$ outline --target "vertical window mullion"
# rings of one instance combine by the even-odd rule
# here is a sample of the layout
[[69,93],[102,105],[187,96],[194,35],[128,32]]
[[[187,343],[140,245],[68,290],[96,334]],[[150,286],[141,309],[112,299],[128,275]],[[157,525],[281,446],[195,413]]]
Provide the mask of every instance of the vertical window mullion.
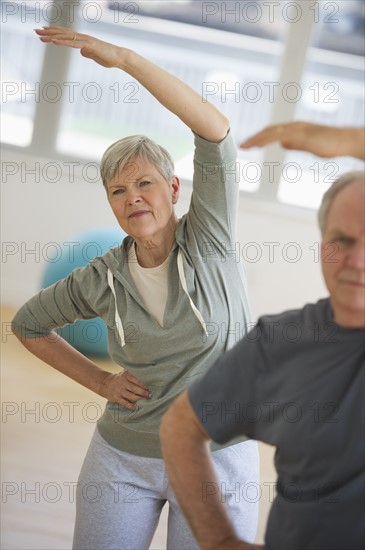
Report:
[[[55,146],[59,129],[59,122],[61,114],[62,104],[66,89],[64,84],[67,77],[71,52],[69,48],[55,46],[52,44],[45,44],[45,52],[40,81],[40,97],[36,109],[34,119],[34,125],[32,141],[30,146],[31,150],[46,156],[53,156],[57,153]],[[57,21],[57,26],[65,26],[70,27],[69,11],[63,10],[61,19]],[[54,0],[53,4],[57,4]]]
[[[270,121],[270,125],[289,121],[293,119],[299,101],[288,101],[283,92],[284,86],[290,83],[300,84],[302,77],[313,28],[314,19],[313,12],[310,8],[310,3],[306,0],[300,0],[296,2],[301,8],[301,14],[300,21],[296,22],[287,22],[288,29],[287,31],[279,75],[279,86],[272,107]],[[277,201],[277,195],[286,153],[277,143],[265,149],[262,159],[262,175],[257,195],[264,200]]]

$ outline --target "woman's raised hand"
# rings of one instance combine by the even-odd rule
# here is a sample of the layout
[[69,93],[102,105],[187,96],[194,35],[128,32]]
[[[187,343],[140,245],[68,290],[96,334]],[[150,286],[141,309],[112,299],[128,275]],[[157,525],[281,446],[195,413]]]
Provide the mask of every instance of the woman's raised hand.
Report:
[[122,63],[123,53],[125,49],[93,37],[89,35],[77,33],[72,29],[64,27],[53,26],[35,30],[41,41],[47,43],[52,43],[59,46],[65,46],[80,50],[81,55],[92,60],[106,68],[122,68]]

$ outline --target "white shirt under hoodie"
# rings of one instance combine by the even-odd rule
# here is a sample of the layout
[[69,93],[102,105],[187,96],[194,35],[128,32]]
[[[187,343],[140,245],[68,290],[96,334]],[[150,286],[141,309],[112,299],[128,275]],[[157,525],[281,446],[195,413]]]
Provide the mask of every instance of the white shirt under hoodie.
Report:
[[148,268],[142,267],[138,262],[135,249],[135,246],[131,246],[128,253],[129,269],[134,282],[140,295],[144,302],[146,307],[153,317],[163,326],[163,318],[167,301],[168,285],[168,257],[163,263],[156,267]]
[[[162,416],[182,390],[198,377],[202,376],[221,354],[238,342],[246,332],[249,316],[244,278],[235,231],[238,205],[238,179],[236,171],[236,149],[232,137],[229,133],[222,142],[215,144],[195,136],[193,191],[188,212],[178,221],[174,243],[167,260],[167,299],[162,318],[157,320],[142,297],[131,275],[128,256],[134,238],[127,236],[120,246],[93,260],[85,267],[74,271],[66,278],[37,294],[19,310],[13,321],[13,330],[23,337],[33,338],[47,335],[52,329],[80,319],[102,318],[107,325],[109,353],[113,361],[141,380],[152,393],[151,400],[140,399],[132,411],[114,403],[107,402],[105,410],[98,422],[99,433],[108,443],[125,452],[142,456],[160,458],[159,427]],[[213,450],[236,443],[237,439],[223,445],[211,445]],[[206,403],[207,415],[214,405]]]

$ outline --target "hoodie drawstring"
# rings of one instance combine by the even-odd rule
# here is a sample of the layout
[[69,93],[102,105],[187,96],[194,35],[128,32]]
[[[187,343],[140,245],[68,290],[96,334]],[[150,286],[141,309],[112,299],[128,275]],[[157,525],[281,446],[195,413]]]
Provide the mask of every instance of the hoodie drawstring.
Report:
[[199,321],[206,335],[208,336],[207,330],[206,328],[206,324],[202,315],[195,305],[188,292],[185,275],[183,265],[181,250],[179,248],[177,259],[178,270],[180,282],[185,293],[188,296],[191,308]]
[[115,300],[115,321],[122,347],[126,346],[125,345],[125,339],[123,327],[121,319],[118,312],[116,296],[115,292],[113,279],[113,275],[110,269],[109,268],[107,274],[108,284],[111,290]]
[[[206,324],[202,315],[195,305],[188,292],[184,270],[182,256],[180,249],[178,252],[177,261],[179,279],[183,289],[189,300],[190,306],[193,312],[199,321],[206,335],[208,336]],[[115,301],[115,321],[122,347],[126,346],[125,345],[125,339],[123,327],[121,319],[118,312],[116,296],[114,287],[113,274],[109,268],[107,274],[108,284],[114,297]]]

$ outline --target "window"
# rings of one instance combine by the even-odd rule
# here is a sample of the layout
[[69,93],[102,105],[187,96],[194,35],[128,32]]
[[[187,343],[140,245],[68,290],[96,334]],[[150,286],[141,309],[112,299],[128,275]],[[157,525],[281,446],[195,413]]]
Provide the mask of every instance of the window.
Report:
[[[364,119],[363,83],[362,78],[364,46],[363,34],[364,4],[362,0],[313,1],[305,0],[275,2],[270,0],[211,2],[197,0],[122,2],[105,1],[95,2],[71,0],[67,2],[2,2],[3,79],[2,140],[9,147],[23,147],[33,154],[98,160],[109,143],[129,134],[145,133],[169,149],[176,161],[176,170],[182,178],[190,179],[192,170],[192,140],[190,131],[160,106],[135,80],[120,71],[103,69],[94,63],[83,60],[77,52],[45,45],[35,39],[32,28],[53,23],[72,25],[78,32],[97,33],[98,37],[133,49],[180,77],[200,93],[203,99],[216,104],[230,119],[233,134],[237,143],[270,123],[299,119],[338,125],[356,125]],[[262,150],[240,151],[238,161],[241,189],[253,197],[312,208],[317,206],[323,192],[338,173],[360,166],[354,159],[320,159],[298,152],[286,152],[275,145]]]
[[[41,96],[40,79],[44,54],[44,46],[35,40],[33,30],[35,22],[21,14],[19,7],[15,1],[11,3],[2,3],[2,26],[1,39],[2,61],[1,65],[2,79],[2,97],[1,138],[2,142],[22,146],[27,146],[32,142],[33,126],[36,108]],[[39,18],[40,13],[39,2],[23,2],[24,7],[34,11],[35,19]]]
[[[321,2],[313,4],[314,30],[301,81],[301,94],[296,107],[295,119],[337,126],[357,126],[365,120],[363,71],[364,65],[364,4],[363,0],[349,1],[340,1],[334,2]],[[318,159],[309,154],[297,152],[287,152],[278,191],[278,199],[284,203],[315,208],[319,206],[322,195],[334,180],[343,172],[363,168],[363,162],[350,158]]]

